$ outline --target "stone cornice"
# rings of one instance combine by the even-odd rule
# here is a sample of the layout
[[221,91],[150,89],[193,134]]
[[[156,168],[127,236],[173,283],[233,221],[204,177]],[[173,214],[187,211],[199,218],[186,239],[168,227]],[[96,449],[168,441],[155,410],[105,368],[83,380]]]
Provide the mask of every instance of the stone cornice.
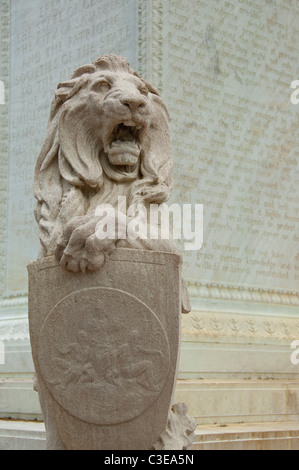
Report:
[[28,320],[26,317],[21,319],[5,320],[0,321],[0,341],[15,341],[19,340],[23,341],[25,340],[29,340],[29,333]]
[[243,314],[236,314],[224,312],[206,311],[198,311],[194,310],[188,315],[184,315],[182,322],[182,339],[185,340],[199,341],[205,338],[231,338],[231,340],[242,339],[246,338],[254,342],[262,340],[267,342],[267,340],[282,341],[289,343],[294,339],[299,339],[299,318],[293,317]]
[[[5,89],[5,103],[0,105],[0,119],[1,123],[0,130],[0,213],[3,217],[2,221],[6,221],[7,217],[7,192],[8,170],[9,129],[8,128],[8,101],[10,65],[10,0],[0,0],[0,80],[3,81]],[[5,267],[6,234],[5,236],[6,222],[0,224],[0,296],[4,291]]]
[[197,299],[205,298],[212,299],[218,299],[236,301],[254,302],[266,304],[276,304],[294,306],[299,306],[299,294],[295,291],[291,291],[280,289],[261,288],[232,285],[227,285],[220,283],[208,282],[204,282],[193,280],[187,280],[188,290],[191,297]]

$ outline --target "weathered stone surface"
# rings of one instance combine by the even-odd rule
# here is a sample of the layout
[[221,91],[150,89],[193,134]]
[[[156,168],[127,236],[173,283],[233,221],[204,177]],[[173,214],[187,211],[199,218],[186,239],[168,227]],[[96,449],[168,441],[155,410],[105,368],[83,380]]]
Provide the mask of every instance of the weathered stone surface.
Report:
[[29,316],[32,350],[48,432],[48,448],[56,448],[58,440],[60,448],[144,449],[152,447],[166,427],[176,376],[179,341],[180,306],[180,258],[177,254],[128,249],[117,249],[110,257],[103,269],[89,274],[66,272],[52,256],[32,262],[29,266]]
[[[104,217],[97,214],[97,207],[106,203],[115,207],[120,197],[124,198],[123,214],[133,204],[161,203],[168,200],[172,186],[172,160],[168,112],[165,105],[156,90],[131,69],[126,58],[110,55],[100,57],[93,63],[79,67],[68,81],[58,84],[52,104],[47,134],[36,165],[34,187],[37,206],[35,211],[43,255],[55,254],[65,268],[74,271],[97,270],[104,262],[103,252],[111,250],[117,241],[126,241],[127,236],[119,236],[123,223],[121,218],[117,217],[118,230],[115,236],[100,240],[96,233],[97,223]],[[155,246],[158,250],[162,245],[162,240],[158,240]]]
[[[171,239],[162,237],[157,230],[157,238],[151,235],[148,219],[150,206],[164,203],[169,199],[172,186],[172,155],[168,111],[158,92],[135,71],[130,68],[127,59],[113,54],[99,57],[95,62],[79,67],[68,81],[58,84],[52,104],[46,137],[35,167],[34,192],[37,202],[35,216],[39,226],[39,236],[42,248],[41,255],[54,254],[64,268],[76,272],[95,271],[103,265],[107,256],[118,246],[125,246],[162,251],[177,252],[177,248]],[[136,227],[141,225],[140,206],[145,212],[145,237],[139,234]],[[187,292],[184,288],[182,297],[183,311],[190,311]],[[107,226],[102,239],[98,233],[103,219]],[[98,209],[108,206],[113,212],[99,214]],[[137,237],[129,236],[130,228]],[[121,209],[119,200],[123,201]]]
[[191,440],[190,420],[178,405],[176,414],[170,409],[176,376],[180,329],[180,313],[190,311],[188,294],[180,273],[181,258],[173,241],[161,232],[161,221],[151,222],[150,209],[168,200],[172,186],[172,159],[168,111],[158,92],[129,67],[127,59],[113,54],[99,57],[95,62],[78,68],[69,80],[58,85],[51,108],[47,134],[35,167],[34,191],[37,202],[35,213],[41,245],[40,260],[29,265],[29,313],[32,350],[37,376],[37,385],[46,425],[48,449],[149,449],[158,441],[166,426],[175,431],[160,438],[159,448],[185,448]]
[[[171,117],[175,166],[173,200],[200,201],[204,206],[204,245],[200,251],[183,251],[185,276],[218,289],[211,297],[217,300],[219,291],[225,295],[226,287],[240,288],[252,287],[266,293],[294,292],[298,296],[298,273],[299,268],[298,245],[298,134],[295,130],[298,118],[298,106],[291,103],[291,82],[298,79],[297,57],[298,53],[298,3],[284,0],[274,3],[238,0],[225,4],[216,0],[193,0],[186,2],[167,0],[163,3],[163,36],[159,55],[163,96],[168,105]],[[202,297],[199,287],[194,295]]]
[[160,436],[159,440],[155,443],[154,448],[156,450],[172,450],[181,449],[186,450],[192,443],[195,437],[196,421],[192,418],[187,415],[187,406],[183,403],[178,403],[173,405],[170,411],[169,416],[167,427]]

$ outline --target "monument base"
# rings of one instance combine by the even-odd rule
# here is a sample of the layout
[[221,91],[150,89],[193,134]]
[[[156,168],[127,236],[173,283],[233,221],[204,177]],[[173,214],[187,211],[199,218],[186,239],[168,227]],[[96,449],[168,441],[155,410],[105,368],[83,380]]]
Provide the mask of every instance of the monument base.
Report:
[[[33,359],[37,377],[37,386],[46,427],[48,449],[102,449],[117,450],[150,449],[157,444],[161,448],[186,448],[189,444],[195,425],[191,419],[186,417],[186,409],[181,404],[172,409],[174,387],[176,382],[180,332],[181,300],[181,258],[177,254],[128,249],[117,249],[99,271],[86,273],[65,271],[53,256],[46,257],[29,264],[29,325]],[[174,430],[169,436],[164,434],[165,428]],[[174,444],[174,436],[180,438]]]

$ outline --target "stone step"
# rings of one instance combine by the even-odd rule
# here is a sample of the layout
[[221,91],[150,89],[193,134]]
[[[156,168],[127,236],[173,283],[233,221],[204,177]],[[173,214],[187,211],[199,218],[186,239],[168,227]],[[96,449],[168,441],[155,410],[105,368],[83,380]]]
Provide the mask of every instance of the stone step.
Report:
[[[245,423],[256,422],[272,422],[299,421],[299,381],[293,380],[239,380],[178,380],[176,387],[174,402],[184,402],[188,407],[188,414],[194,418],[198,425]],[[0,379],[0,418],[5,419],[10,418],[14,420],[38,421],[42,420],[42,416],[37,392],[33,391],[33,379]]]
[[13,378],[9,379],[5,378],[0,378],[0,419],[6,419],[32,421],[36,420],[41,421],[42,419],[42,415],[39,402],[38,393],[33,388],[33,378]]
[[268,422],[278,422],[299,421],[299,380],[244,379],[208,380],[178,380],[175,393],[175,402],[184,402],[188,407],[188,415],[193,417],[198,425]]
[[[197,425],[195,441],[189,450],[295,450],[299,450],[299,421],[285,421],[287,422],[253,423],[246,423],[222,425]],[[35,421],[24,421],[0,420],[0,450],[45,450],[45,436],[44,423]]]
[[6,420],[0,419],[0,450],[45,450],[45,428],[43,422],[31,421],[22,421]]
[[299,421],[286,421],[284,422],[245,423],[222,425],[198,425],[196,431],[196,438],[189,450],[299,450]]

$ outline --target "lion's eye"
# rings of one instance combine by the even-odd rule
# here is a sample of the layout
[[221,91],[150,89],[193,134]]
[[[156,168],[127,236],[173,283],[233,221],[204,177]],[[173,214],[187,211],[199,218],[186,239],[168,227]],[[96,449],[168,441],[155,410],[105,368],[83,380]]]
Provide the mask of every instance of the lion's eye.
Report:
[[110,90],[111,86],[111,84],[105,79],[101,79],[99,80],[93,84],[92,89],[96,91],[106,91]]
[[145,87],[141,87],[140,86],[139,91],[142,95],[147,96],[148,94],[148,89]]

